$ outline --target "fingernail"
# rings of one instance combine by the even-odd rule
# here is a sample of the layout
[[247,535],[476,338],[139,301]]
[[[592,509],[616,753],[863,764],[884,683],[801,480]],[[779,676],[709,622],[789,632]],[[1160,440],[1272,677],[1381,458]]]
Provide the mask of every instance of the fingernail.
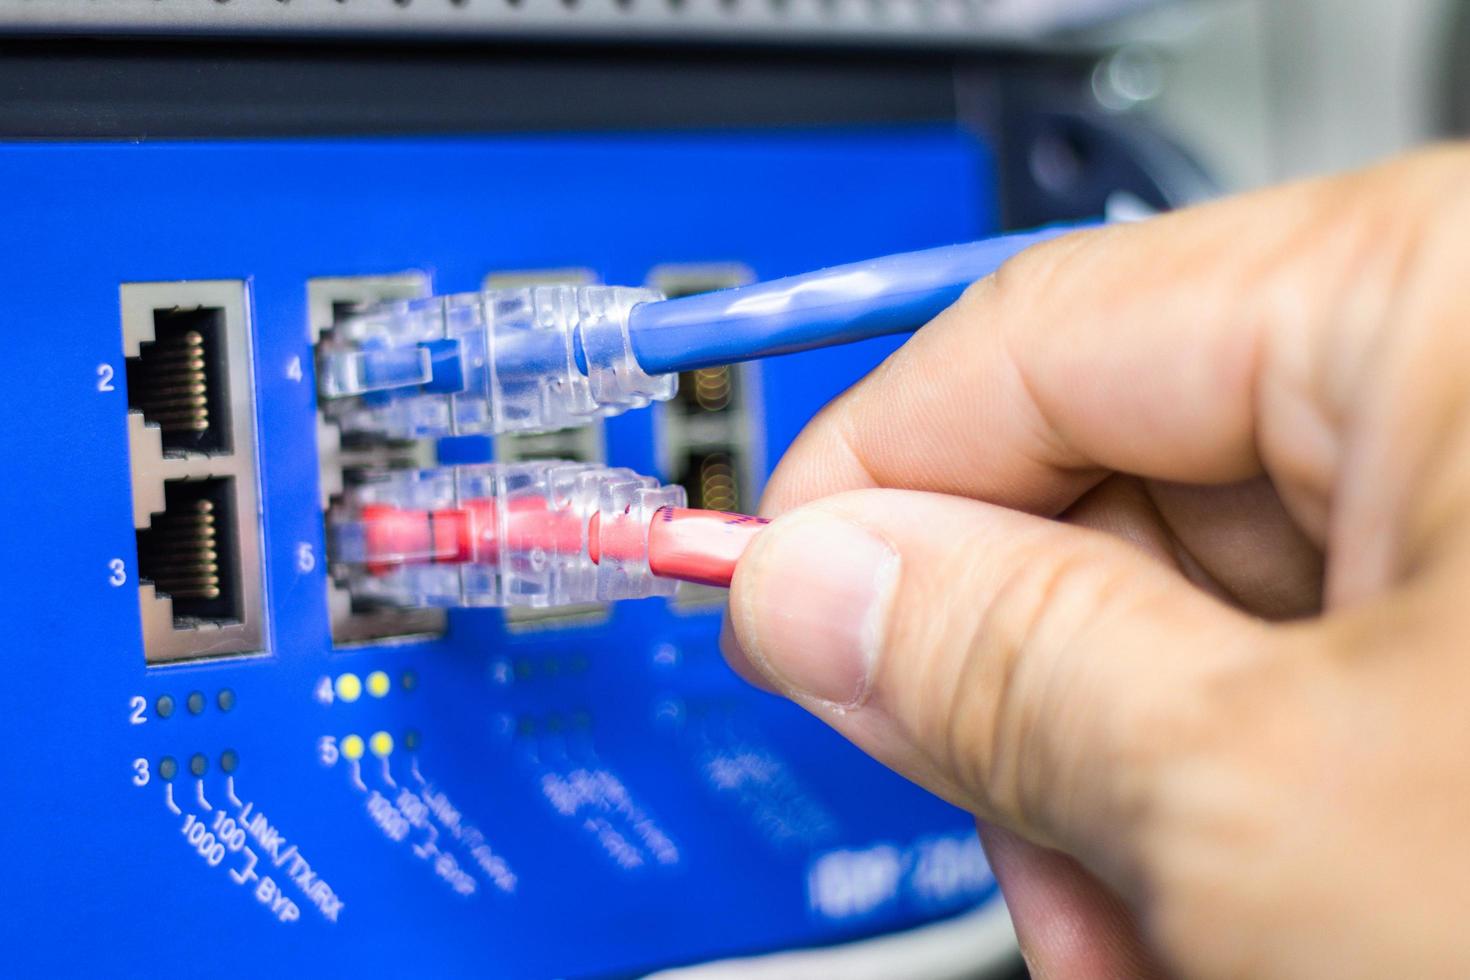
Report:
[[732,596],[746,660],[782,690],[849,708],[862,702],[867,695],[877,654],[885,636],[889,610],[898,579],[899,557],[884,541],[854,523],[822,510],[801,511],[775,523],[762,537],[741,569],[739,586]]

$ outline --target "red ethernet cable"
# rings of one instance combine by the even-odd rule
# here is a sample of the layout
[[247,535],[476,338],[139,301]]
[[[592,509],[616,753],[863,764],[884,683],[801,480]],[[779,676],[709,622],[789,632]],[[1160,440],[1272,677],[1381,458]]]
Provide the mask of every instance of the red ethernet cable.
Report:
[[[366,530],[365,564],[373,574],[384,574],[405,564],[493,563],[500,558],[501,540],[490,517],[493,501],[479,500],[440,510],[407,510],[378,503],[362,509],[362,523]],[[648,569],[661,578],[729,588],[736,562],[758,532],[771,522],[761,517],[688,507],[659,507],[647,528]],[[512,552],[542,551],[571,555],[585,547],[593,565],[603,563],[604,552],[600,514],[593,514],[584,527],[575,515],[531,507],[509,507],[511,518],[504,537]],[[632,558],[636,548],[609,546],[606,557]]]

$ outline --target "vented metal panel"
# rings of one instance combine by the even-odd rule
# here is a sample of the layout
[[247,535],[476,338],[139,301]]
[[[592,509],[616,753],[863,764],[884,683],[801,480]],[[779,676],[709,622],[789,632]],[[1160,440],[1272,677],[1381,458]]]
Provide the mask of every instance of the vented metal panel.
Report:
[[823,41],[963,45],[1034,38],[1053,30],[1079,25],[1148,4],[1152,0],[85,0],[0,0],[0,30],[36,32],[108,31],[133,33],[475,35],[636,40]]

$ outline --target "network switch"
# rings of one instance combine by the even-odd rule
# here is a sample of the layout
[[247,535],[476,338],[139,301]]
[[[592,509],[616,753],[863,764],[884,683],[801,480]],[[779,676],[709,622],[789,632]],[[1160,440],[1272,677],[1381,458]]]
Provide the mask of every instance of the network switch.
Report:
[[[25,234],[0,265],[0,314],[29,338],[0,359],[9,469],[0,489],[21,574],[10,580],[13,679],[0,733],[23,747],[13,780],[42,810],[14,811],[8,881],[27,897],[0,926],[12,974],[154,975],[175,945],[201,973],[256,965],[347,975],[631,976],[682,963],[880,935],[996,901],[969,817],[873,762],[795,706],[748,687],[718,653],[719,607],[654,598],[607,604],[590,618],[521,623],[498,609],[408,609],[353,601],[334,575],[327,514],[365,474],[495,462],[493,438],[393,440],[344,433],[324,416],[314,364],[342,322],[376,302],[478,290],[493,270],[588,268],[601,282],[639,288],[673,259],[729,256],[764,277],[976,237],[995,227],[989,153],[972,135],[947,127],[852,132],[771,132],[737,140],[691,133],[433,139],[31,143],[0,146],[0,178],[16,188],[6,219]],[[886,339],[762,361],[758,371],[696,377],[679,405],[630,410],[555,450],[669,482],[675,468],[704,470],[699,493],[750,508],[772,462],[818,409],[894,348]],[[534,437],[502,448],[505,459],[542,452]],[[98,910],[78,932],[70,907]]]

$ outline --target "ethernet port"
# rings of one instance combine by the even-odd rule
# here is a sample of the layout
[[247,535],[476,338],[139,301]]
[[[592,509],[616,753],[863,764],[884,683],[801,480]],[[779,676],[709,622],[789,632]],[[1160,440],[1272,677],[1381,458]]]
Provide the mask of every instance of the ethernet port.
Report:
[[[327,599],[333,642],[337,647],[406,642],[443,635],[447,624],[444,610],[433,608],[404,608],[353,594],[348,587],[349,571],[331,551],[332,539],[329,534]],[[399,468],[420,469],[432,464],[433,460],[414,455],[427,447],[366,438],[346,437],[338,446],[338,459],[347,463],[339,473],[344,491],[359,484],[367,473]],[[325,518],[329,527],[341,520],[345,493],[329,496]]]
[[681,372],[679,376],[678,400],[688,413],[713,414],[728,412],[738,400],[738,374],[731,366],[726,365]]
[[153,586],[156,599],[169,599],[173,629],[196,629],[214,624],[239,623],[242,619],[237,528],[232,478],[212,478],[197,480],[176,480],[165,482],[165,510],[153,515],[148,526],[137,531],[139,578]]
[[514,433],[497,436],[494,445],[495,458],[501,462],[522,462],[536,460],[567,460],[586,463],[601,462],[606,460],[605,435],[602,419],[598,419],[583,427],[540,433]]
[[219,454],[231,452],[227,358],[225,352],[223,308],[167,309],[153,310],[153,339],[140,345],[138,356],[125,359],[129,408],[142,413],[145,422],[160,428],[163,453],[168,457],[192,453]]
[[[319,477],[323,520],[329,523],[335,510],[342,504],[344,490],[359,480],[363,473],[396,468],[422,468],[434,464],[434,444],[343,432],[318,408],[317,424]],[[339,648],[415,641],[444,634],[447,622],[443,609],[408,609],[371,602],[352,595],[345,586],[340,568],[329,553],[326,599],[333,643]],[[429,277],[418,271],[392,274],[314,278],[307,283],[308,330],[318,356],[334,347],[339,324],[376,304],[422,297],[430,293]]]
[[690,507],[724,511],[739,511],[744,503],[741,491],[741,473],[738,455],[728,450],[689,453],[675,480],[686,487]]
[[127,425],[142,641],[146,663],[155,665],[259,652],[265,648],[265,610],[260,557],[261,541],[250,310],[247,284],[242,280],[121,283],[119,293],[128,403]]

